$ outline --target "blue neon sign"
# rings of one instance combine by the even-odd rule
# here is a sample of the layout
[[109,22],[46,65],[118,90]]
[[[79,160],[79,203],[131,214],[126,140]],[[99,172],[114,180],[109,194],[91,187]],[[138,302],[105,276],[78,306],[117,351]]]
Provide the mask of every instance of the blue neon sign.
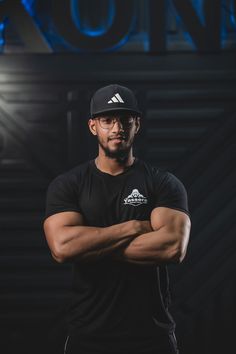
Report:
[[[144,15],[137,6],[138,2],[134,0],[101,0],[106,9],[98,20],[95,27],[90,18],[91,12],[82,13],[81,8],[82,0],[45,0],[45,13],[37,12],[39,2],[43,3],[43,0],[5,0],[0,2],[0,45],[4,50],[4,33],[12,23],[28,52],[49,52],[64,51],[87,52],[104,52],[121,50],[125,44],[128,51],[135,47],[134,43],[139,44],[137,47],[143,51],[155,53],[167,52],[173,50],[172,48],[194,50],[204,52],[217,51],[226,47],[223,42],[227,40],[236,43],[236,0],[227,1],[223,0],[149,0],[142,3],[146,11],[145,18],[147,25],[140,33],[137,25],[140,21],[139,17]],[[168,31],[168,25],[170,21],[175,22],[176,33]],[[100,9],[95,9],[96,14],[101,15]],[[87,5],[93,0],[86,0]],[[99,2],[94,1],[91,6]],[[183,34],[186,41],[183,41]]]

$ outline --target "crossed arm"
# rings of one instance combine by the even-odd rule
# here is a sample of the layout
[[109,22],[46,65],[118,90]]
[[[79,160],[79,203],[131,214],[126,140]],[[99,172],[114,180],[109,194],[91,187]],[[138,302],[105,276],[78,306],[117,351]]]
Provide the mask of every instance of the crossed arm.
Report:
[[187,214],[178,210],[162,207],[158,207],[153,210],[151,214],[150,220],[145,221],[133,220],[103,228],[86,226],[85,227],[82,215],[76,212],[64,212],[55,214],[47,218],[44,223],[44,230],[47,241],[53,257],[57,262],[63,262],[75,259],[82,262],[94,261],[104,256],[108,255],[119,261],[124,261],[136,264],[145,265],[150,265],[166,263],[178,263],[182,261],[186,253],[191,226],[190,220]]
[[162,207],[153,209],[151,216],[151,221],[152,231],[138,236],[128,245],[125,248],[118,250],[115,257],[134,263],[147,264],[178,263],[183,260],[187,250],[191,226],[190,219],[186,213],[173,209]]

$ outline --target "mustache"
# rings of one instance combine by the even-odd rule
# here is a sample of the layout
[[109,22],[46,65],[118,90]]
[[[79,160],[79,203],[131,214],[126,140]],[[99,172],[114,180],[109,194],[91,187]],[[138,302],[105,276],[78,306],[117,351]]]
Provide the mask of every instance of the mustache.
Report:
[[125,140],[127,139],[127,136],[124,134],[120,134],[118,135],[117,135],[113,136],[115,135],[108,137],[108,140],[120,139]]

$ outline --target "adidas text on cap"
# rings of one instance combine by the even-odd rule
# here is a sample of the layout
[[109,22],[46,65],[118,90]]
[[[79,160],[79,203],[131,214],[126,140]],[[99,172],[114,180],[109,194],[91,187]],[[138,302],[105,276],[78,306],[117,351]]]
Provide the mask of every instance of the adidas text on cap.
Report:
[[101,88],[96,91],[92,97],[90,103],[90,114],[92,118],[100,114],[108,112],[117,111],[128,111],[133,112],[141,116],[141,111],[139,110],[136,98],[133,92],[129,88],[116,84],[112,84]]

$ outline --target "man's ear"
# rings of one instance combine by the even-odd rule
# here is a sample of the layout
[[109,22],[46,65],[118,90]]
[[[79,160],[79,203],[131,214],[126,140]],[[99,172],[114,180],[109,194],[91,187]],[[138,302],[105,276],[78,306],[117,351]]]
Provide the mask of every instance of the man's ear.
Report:
[[92,134],[96,136],[97,134],[96,123],[94,119],[89,119],[88,124],[90,130]]

